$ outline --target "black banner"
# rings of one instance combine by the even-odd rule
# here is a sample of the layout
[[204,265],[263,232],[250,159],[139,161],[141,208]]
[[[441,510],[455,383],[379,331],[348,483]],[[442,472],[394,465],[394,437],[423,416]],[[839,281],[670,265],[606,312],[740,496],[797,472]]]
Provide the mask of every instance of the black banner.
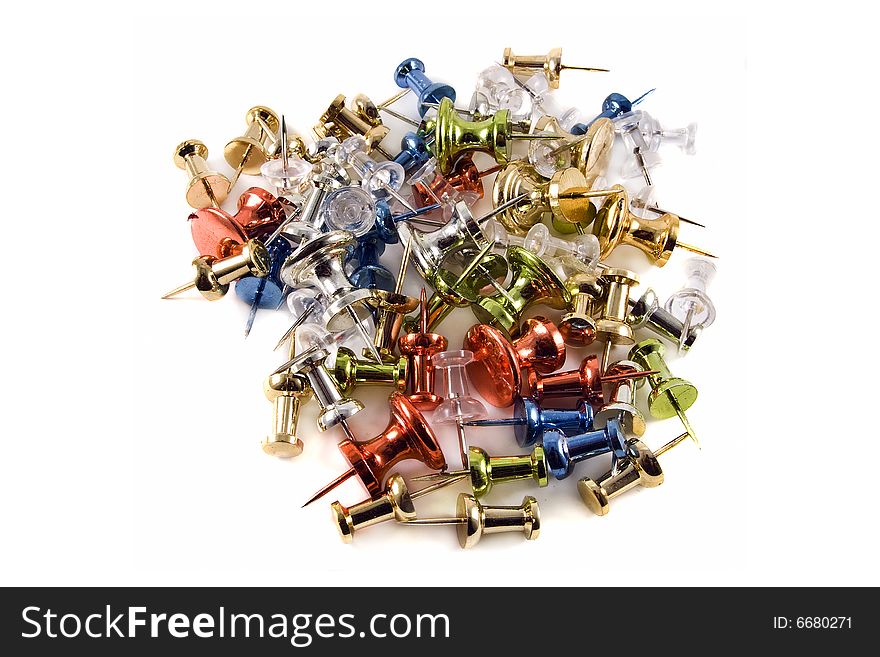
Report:
[[412,650],[421,655],[465,650],[499,657],[499,650],[516,656],[528,651],[572,653],[611,649],[633,654],[658,650],[711,654],[719,650],[775,647],[816,651],[854,647],[877,632],[877,609],[868,590],[836,589],[546,588],[349,588],[184,588],[84,588],[6,589],[2,591],[0,646],[7,655],[42,654],[126,655],[131,654],[193,655],[193,649],[236,654],[277,655],[301,653],[340,655],[340,650]]

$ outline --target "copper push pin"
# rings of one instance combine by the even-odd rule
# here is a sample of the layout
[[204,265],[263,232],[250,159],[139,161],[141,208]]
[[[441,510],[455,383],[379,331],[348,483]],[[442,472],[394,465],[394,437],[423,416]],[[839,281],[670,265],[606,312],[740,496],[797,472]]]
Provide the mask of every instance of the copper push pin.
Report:
[[618,468],[613,468],[595,480],[585,477],[578,481],[578,490],[585,505],[597,515],[606,515],[609,511],[610,500],[619,495],[638,486],[649,488],[661,485],[665,479],[657,457],[684,441],[689,435],[686,431],[653,452],[642,442],[636,439],[628,441],[629,456],[616,464]]
[[404,526],[445,525],[458,525],[457,534],[461,548],[470,548],[477,544],[484,534],[515,532],[522,532],[528,541],[538,538],[540,527],[540,514],[537,500],[531,496],[524,497],[521,506],[490,506],[481,504],[475,497],[462,493],[458,497],[455,517],[408,520],[399,524]]
[[677,415],[694,442],[699,446],[699,441],[685,413],[697,399],[698,392],[695,386],[687,380],[677,377],[673,377],[663,357],[665,349],[661,342],[655,339],[647,339],[637,344],[630,350],[629,358],[645,369],[650,371],[648,382],[651,387],[651,392],[648,398],[649,411],[654,418],[665,419]]
[[424,410],[432,410],[440,404],[442,398],[434,393],[434,368],[431,360],[434,355],[443,351],[447,348],[447,341],[444,336],[434,333],[429,333],[427,329],[427,309],[426,294],[423,287],[420,298],[420,330],[415,333],[411,333],[400,336],[398,343],[400,353],[408,358],[409,364],[408,389],[408,399],[416,408]]
[[587,355],[578,369],[559,372],[542,376],[530,369],[526,381],[526,387],[529,396],[539,404],[548,399],[584,399],[595,408],[600,408],[604,403],[602,388],[603,383],[615,383],[622,380],[645,377],[658,372],[653,370],[647,371],[626,371],[603,376],[600,374],[598,357],[594,355]]
[[206,299],[212,301],[220,299],[228,292],[230,283],[248,274],[258,277],[264,277],[269,273],[270,261],[268,252],[263,244],[257,240],[249,240],[243,244],[238,244],[230,250],[230,255],[219,259],[212,256],[201,256],[191,261],[195,271],[193,280],[178,287],[163,295],[161,299],[168,299],[194,288]]
[[478,498],[487,495],[495,484],[528,479],[532,479],[540,487],[546,487],[549,481],[546,456],[542,445],[537,445],[530,454],[521,456],[491,456],[479,447],[471,446],[468,451],[468,462],[465,470],[435,473],[412,478],[416,481],[438,481],[452,483],[469,477],[474,496]]
[[228,256],[232,247],[249,239],[259,239],[268,244],[269,240],[265,240],[286,218],[284,207],[277,197],[265,190],[257,187],[253,187],[244,191],[238,199],[238,211],[233,215],[219,208],[203,208],[191,213],[188,218],[194,244],[201,255],[212,255],[219,258]]
[[186,171],[189,177],[186,199],[190,206],[197,209],[209,207],[219,208],[221,203],[226,199],[231,187],[229,180],[223,174],[210,170],[206,162],[208,155],[208,148],[202,141],[192,139],[183,142],[174,149],[174,162],[177,167]]
[[526,56],[513,54],[511,48],[506,48],[503,53],[501,64],[515,75],[520,75],[528,77],[537,72],[543,72],[547,79],[550,88],[555,89],[559,87],[560,74],[562,70],[578,70],[596,72],[609,72],[609,69],[578,66],[563,65],[561,61],[562,53],[560,48],[552,48],[547,55],[534,55]]
[[413,182],[411,190],[416,203],[421,206],[427,205],[437,198],[443,196],[446,186],[452,187],[464,200],[470,198],[476,200],[484,197],[485,192],[482,178],[500,171],[503,167],[499,165],[480,171],[474,162],[472,153],[465,153],[455,161],[447,175],[438,173],[427,185],[422,182]]
[[414,459],[423,462],[431,469],[441,470],[446,468],[446,461],[433,433],[423,416],[403,394],[394,391],[390,398],[391,419],[384,432],[370,440],[356,441],[349,438],[339,444],[340,449],[350,464],[351,468],[317,492],[302,507],[309,505],[351,477],[357,475],[374,500],[382,494],[382,481],[393,465],[403,460]]
[[417,518],[413,501],[457,481],[456,479],[445,480],[415,491],[410,492],[403,477],[396,472],[389,476],[382,495],[375,499],[371,498],[347,508],[337,501],[331,504],[331,510],[342,540],[346,543],[352,543],[354,532],[377,524],[392,520],[403,522]]
[[494,406],[501,408],[511,406],[519,397],[522,385],[522,371],[532,368],[542,373],[554,372],[565,363],[566,351],[562,336],[553,322],[543,317],[527,319],[520,331],[520,336],[512,341],[507,339],[502,332],[488,325],[475,325],[468,330],[464,338],[463,347],[474,354],[473,360],[468,366],[468,375],[476,389],[484,399]]
[[268,161],[277,141],[277,135],[280,125],[279,116],[272,110],[263,106],[256,106],[249,109],[245,118],[248,127],[244,134],[229,141],[224,149],[224,156],[227,163],[236,171],[230,183],[230,190],[235,184],[242,172],[248,175],[260,175],[261,166]]

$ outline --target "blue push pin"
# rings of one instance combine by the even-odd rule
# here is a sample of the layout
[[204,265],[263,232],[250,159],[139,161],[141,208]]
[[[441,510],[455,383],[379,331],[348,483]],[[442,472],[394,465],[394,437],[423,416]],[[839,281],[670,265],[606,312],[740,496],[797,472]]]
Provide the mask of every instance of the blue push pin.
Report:
[[239,279],[235,285],[235,292],[239,299],[251,305],[250,313],[246,324],[245,337],[249,335],[258,309],[278,309],[284,297],[284,285],[280,278],[280,270],[286,259],[291,254],[293,249],[287,240],[275,240],[265,245],[270,257],[270,266],[268,275],[263,278],[248,276]]
[[407,132],[401,140],[401,151],[393,160],[402,166],[407,176],[407,177],[426,163],[432,156],[427,143],[423,137],[414,132]]
[[399,240],[397,225],[400,221],[410,220],[430,225],[436,229],[444,226],[445,222],[425,218],[421,216],[440,208],[440,204],[434,204],[420,208],[416,210],[397,215],[392,214],[387,202],[381,200],[376,202],[376,216],[373,230],[385,244],[396,244]]
[[443,98],[448,98],[454,103],[456,96],[454,88],[449,85],[440,83],[433,83],[424,73],[425,67],[422,61],[416,58],[410,58],[405,60],[396,68],[394,76],[395,83],[401,88],[410,88],[417,96],[419,100],[419,115],[423,118],[428,109],[424,104],[426,103],[439,104]]
[[518,397],[515,401],[513,409],[513,418],[477,420],[463,423],[468,426],[500,426],[513,425],[516,441],[522,447],[532,446],[543,438],[545,431],[556,429],[568,437],[590,431],[593,427],[593,408],[585,400],[581,400],[576,409],[542,409],[533,399]]
[[581,135],[585,134],[591,124],[600,118],[608,118],[612,120],[632,111],[633,106],[637,105],[647,96],[656,89],[652,88],[631,102],[626,96],[615,92],[608,95],[604,100],[602,104],[602,112],[588,123],[579,123],[572,127],[571,133],[577,135]]
[[626,436],[617,419],[611,419],[604,428],[568,437],[557,429],[549,429],[544,432],[543,444],[549,472],[558,479],[563,479],[571,475],[576,463],[610,452],[618,460],[626,458],[628,451]]
[[349,278],[356,287],[364,289],[379,289],[393,292],[396,284],[395,276],[385,267],[380,263],[379,258],[385,249],[385,243],[379,236],[377,231],[373,230],[358,238],[358,242],[351,255],[351,259],[357,262],[358,266],[354,269]]

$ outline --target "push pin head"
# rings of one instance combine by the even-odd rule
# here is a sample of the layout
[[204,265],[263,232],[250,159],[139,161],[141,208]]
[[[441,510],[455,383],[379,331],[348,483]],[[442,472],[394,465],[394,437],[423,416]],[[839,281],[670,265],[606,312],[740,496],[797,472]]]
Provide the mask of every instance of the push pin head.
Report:
[[178,145],[174,152],[174,162],[177,167],[186,171],[189,176],[189,180],[186,195],[186,200],[191,207],[199,209],[211,206],[219,208],[221,203],[225,200],[231,187],[230,182],[223,174],[208,169],[206,161],[208,154],[208,150],[205,144],[198,140],[187,140]]
[[646,328],[677,345],[680,351],[687,351],[692,347],[702,330],[700,326],[691,326],[686,331],[683,322],[659,306],[659,302],[656,292],[648,287],[638,300],[629,299],[629,313],[627,320],[633,329]]
[[[352,136],[359,135],[364,138],[368,146],[368,150],[379,147],[379,144],[390,131],[388,127],[380,123],[376,125],[366,120],[355,112],[345,107],[345,96],[340,93],[331,103],[320,119],[320,123],[314,127],[314,131],[318,137],[322,139],[332,136],[337,138],[340,142]],[[363,100],[359,103],[363,105]]]
[[438,104],[445,98],[448,98],[450,102],[454,103],[456,96],[455,89],[448,84],[434,83],[425,75],[425,64],[417,58],[409,58],[400,63],[395,70],[394,81],[398,87],[411,89],[417,96],[419,101],[419,114],[423,118],[428,109],[425,103]]
[[218,259],[212,256],[202,256],[192,261],[195,272],[193,280],[165,294],[162,298],[167,299],[194,288],[205,298],[212,301],[221,298],[228,292],[230,283],[248,274],[259,277],[265,277],[269,272],[270,258],[266,247],[257,240],[250,240],[242,244],[238,244],[228,257]]
[[248,110],[246,117],[247,129],[245,134],[228,142],[224,150],[224,156],[227,162],[238,173],[244,173],[248,175],[259,175],[261,166],[267,162],[277,140],[276,136],[280,126],[280,120],[277,114],[269,108],[262,106],[255,106]]
[[532,368],[543,373],[551,372],[561,367],[565,360],[565,346],[561,335],[553,322],[542,317],[527,319],[520,333],[520,337],[511,342],[497,329],[484,324],[472,326],[465,335],[463,346],[474,354],[473,360],[468,366],[469,377],[481,396],[495,407],[508,407],[519,397],[522,381],[522,370]]
[[[595,413],[593,425],[597,428],[603,428],[612,419],[618,420],[624,432],[628,435],[643,436],[646,430],[646,422],[641,412],[634,406],[635,396],[635,389],[644,383],[644,379],[626,379],[613,384],[608,403]],[[623,360],[612,365],[608,370],[609,377],[631,371],[641,371],[642,367],[633,361]]]
[[235,244],[242,243],[249,239],[265,239],[286,219],[285,210],[279,199],[267,191],[260,188],[253,187],[243,192],[238,201],[238,210],[234,216],[219,208],[205,208],[197,210],[188,216],[194,244],[201,255],[214,255],[221,258],[228,256]]
[[630,351],[629,358],[637,363],[641,368],[653,370],[658,373],[649,376],[648,381],[652,389],[648,399],[648,404],[651,415],[659,419],[666,419],[690,408],[696,400],[698,392],[694,385],[684,379],[672,376],[663,357],[665,349],[661,342],[655,339],[647,339],[635,345]]
[[528,447],[541,442],[545,431],[550,428],[559,430],[567,436],[582,434],[593,429],[593,409],[585,400],[579,401],[576,409],[563,409],[543,408],[530,398],[517,397],[513,409],[513,417],[508,419],[496,419],[480,420],[468,423],[469,426],[513,426],[515,439],[520,447]]
[[567,436],[557,429],[551,428],[544,432],[542,441],[550,472],[556,479],[564,479],[571,475],[576,463],[610,452],[617,459],[625,459],[628,453],[626,437],[617,419],[610,419],[602,429],[596,429],[579,435]]
[[384,491],[378,499],[371,499],[348,508],[337,501],[331,504],[331,510],[342,540],[346,543],[351,543],[356,531],[392,518],[400,522],[416,519],[416,511],[410,493],[403,477],[395,473],[388,478]]
[[398,342],[400,353],[408,357],[410,377],[408,387],[409,393],[408,398],[416,408],[430,410],[436,408],[443,399],[434,393],[434,368],[431,360],[434,355],[445,350],[448,343],[444,336],[434,333],[427,332],[427,306],[426,295],[423,288],[421,295],[420,306],[421,323],[419,332],[405,334],[400,337]]
[[705,259],[691,258],[685,262],[686,282],[684,287],[671,295],[665,303],[665,310],[683,322],[685,332],[689,331],[691,327],[706,328],[714,322],[716,313],[714,304],[707,293],[707,288],[715,276],[717,270],[713,263]]
[[594,275],[578,272],[569,277],[565,283],[572,299],[571,307],[562,317],[559,324],[559,330],[567,346],[583,347],[592,344],[596,338],[597,332],[596,323],[592,316],[592,308],[602,297],[602,288],[598,285]]
[[501,64],[516,75],[530,75],[534,73],[543,71],[551,89],[558,89],[561,70],[567,69],[600,72],[608,72],[608,69],[563,65],[561,61],[561,48],[552,48],[547,55],[527,56],[513,54],[511,48],[505,48]]
[[664,479],[663,471],[655,455],[645,444],[638,440],[633,440],[628,443],[629,457],[618,463],[618,467],[607,472],[596,480],[586,477],[578,481],[578,490],[585,505],[598,516],[608,514],[610,500],[624,492],[637,486],[654,487],[661,485]]
[[297,421],[301,403],[311,395],[311,390],[307,377],[286,371],[270,375],[264,382],[264,392],[267,398],[273,402],[273,432],[263,441],[263,452],[281,458],[295,457],[301,453],[303,448],[303,441],[296,436]]

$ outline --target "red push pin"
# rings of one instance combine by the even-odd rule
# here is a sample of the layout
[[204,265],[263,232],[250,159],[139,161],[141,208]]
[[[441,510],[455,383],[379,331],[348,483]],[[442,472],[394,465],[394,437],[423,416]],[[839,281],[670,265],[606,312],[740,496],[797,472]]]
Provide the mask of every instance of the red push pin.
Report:
[[419,331],[401,336],[398,341],[398,347],[401,354],[407,356],[409,362],[408,375],[408,398],[417,409],[424,410],[431,410],[435,408],[442,402],[442,398],[434,393],[434,368],[431,362],[432,355],[446,350],[448,344],[445,336],[427,332],[427,308],[426,293],[423,287],[420,298],[420,324]]
[[600,375],[599,362],[597,355],[588,355],[582,362],[579,368],[542,376],[533,370],[529,370],[527,380],[528,395],[540,405],[546,398],[560,398],[583,399],[596,409],[601,408],[604,404],[602,388],[603,383],[614,383],[624,380],[641,378],[656,373],[652,371],[637,371],[629,369],[613,374]]
[[189,215],[190,226],[193,240],[200,255],[208,255],[220,258],[228,257],[234,244],[241,244],[250,239],[262,239],[271,234],[285,219],[284,207],[277,197],[262,188],[252,187],[244,191],[238,201],[238,210],[234,216],[219,208],[210,207],[198,210]]
[[543,317],[535,317],[527,320],[522,324],[520,337],[510,342],[499,329],[483,324],[472,326],[465,335],[463,348],[473,352],[475,358],[467,367],[470,380],[484,399],[494,406],[501,408],[511,406],[520,394],[524,371],[531,369],[544,373],[554,372],[565,363],[566,353],[563,337],[553,322]]
[[422,415],[402,393],[394,392],[390,397],[391,420],[383,432],[370,440],[364,441],[343,440],[338,446],[352,467],[315,494],[302,506],[304,507],[318,499],[354,475],[359,477],[373,499],[378,499],[383,493],[383,481],[393,466],[402,460],[411,459],[421,461],[434,470],[444,470],[447,466],[445,458],[435,436]]

